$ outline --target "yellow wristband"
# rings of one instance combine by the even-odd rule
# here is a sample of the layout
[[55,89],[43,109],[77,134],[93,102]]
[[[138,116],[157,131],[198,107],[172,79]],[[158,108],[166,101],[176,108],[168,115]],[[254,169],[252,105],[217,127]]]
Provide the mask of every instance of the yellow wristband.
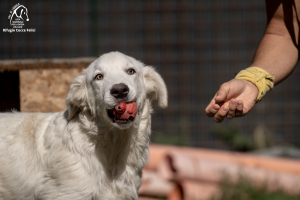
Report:
[[271,76],[268,72],[258,67],[250,67],[246,69],[241,71],[237,74],[235,78],[237,79],[241,79],[249,81],[256,85],[259,91],[259,93],[256,100],[256,103],[260,101],[267,92],[273,89],[274,85],[273,81],[275,77]]

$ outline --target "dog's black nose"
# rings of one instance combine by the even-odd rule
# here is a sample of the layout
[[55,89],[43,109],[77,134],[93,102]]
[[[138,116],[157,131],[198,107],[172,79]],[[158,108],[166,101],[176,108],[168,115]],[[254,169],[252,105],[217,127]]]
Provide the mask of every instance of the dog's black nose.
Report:
[[119,83],[121,84],[117,84],[113,85],[113,86],[110,92],[112,96],[113,96],[118,99],[122,99],[126,97],[127,97],[128,93],[129,93],[129,89],[128,86],[123,83]]

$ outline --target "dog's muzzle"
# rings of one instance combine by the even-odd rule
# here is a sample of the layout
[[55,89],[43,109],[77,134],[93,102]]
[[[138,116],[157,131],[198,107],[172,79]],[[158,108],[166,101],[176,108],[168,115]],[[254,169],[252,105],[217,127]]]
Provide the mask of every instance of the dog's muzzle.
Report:
[[137,111],[137,106],[135,102],[122,102],[114,107],[113,109],[108,110],[108,116],[113,120],[114,124],[115,122],[119,124],[125,124],[134,120],[135,115],[136,117]]

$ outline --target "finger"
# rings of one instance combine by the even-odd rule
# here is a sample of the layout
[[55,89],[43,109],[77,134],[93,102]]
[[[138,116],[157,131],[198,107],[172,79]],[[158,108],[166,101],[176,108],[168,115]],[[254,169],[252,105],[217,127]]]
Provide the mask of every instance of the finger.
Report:
[[214,121],[218,123],[222,122],[227,114],[228,112],[228,107],[227,105],[223,105],[215,115],[214,117]]
[[228,118],[226,119],[231,119],[235,117],[235,115],[237,107],[237,100],[233,99],[231,99],[229,105],[229,109],[228,113],[226,117]]
[[220,108],[221,107],[217,104],[212,105],[211,107],[207,107],[205,111],[207,116],[209,117],[213,117],[218,111]]
[[236,117],[240,117],[243,116],[243,110],[244,104],[243,106],[243,101],[239,100],[237,101],[237,105],[236,114],[235,112]]
[[230,90],[230,84],[226,82],[227,83],[223,83],[220,87],[220,88],[216,94],[215,99],[216,102],[221,102],[225,101]]

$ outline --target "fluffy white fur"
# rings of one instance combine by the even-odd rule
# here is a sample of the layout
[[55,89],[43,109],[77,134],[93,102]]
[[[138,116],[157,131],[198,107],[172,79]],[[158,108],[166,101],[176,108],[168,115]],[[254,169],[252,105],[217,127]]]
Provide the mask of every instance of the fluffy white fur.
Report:
[[[57,113],[0,113],[0,200],[30,200],[34,199],[45,200],[132,200],[138,198],[137,192],[141,184],[142,169],[147,162],[150,129],[151,100],[164,109],[167,105],[167,92],[165,84],[161,77],[152,67],[146,66],[133,58],[118,52],[112,52],[101,56],[96,60],[79,76],[74,79],[66,98],[67,110]],[[124,82],[129,88],[128,101],[136,101],[138,112],[133,122],[122,124],[114,123],[112,119],[108,117],[107,109],[111,109],[119,103],[110,93],[111,86]],[[95,80],[95,76],[100,73],[104,76],[103,80]],[[136,73],[131,75],[127,73],[129,68],[134,69]]]

